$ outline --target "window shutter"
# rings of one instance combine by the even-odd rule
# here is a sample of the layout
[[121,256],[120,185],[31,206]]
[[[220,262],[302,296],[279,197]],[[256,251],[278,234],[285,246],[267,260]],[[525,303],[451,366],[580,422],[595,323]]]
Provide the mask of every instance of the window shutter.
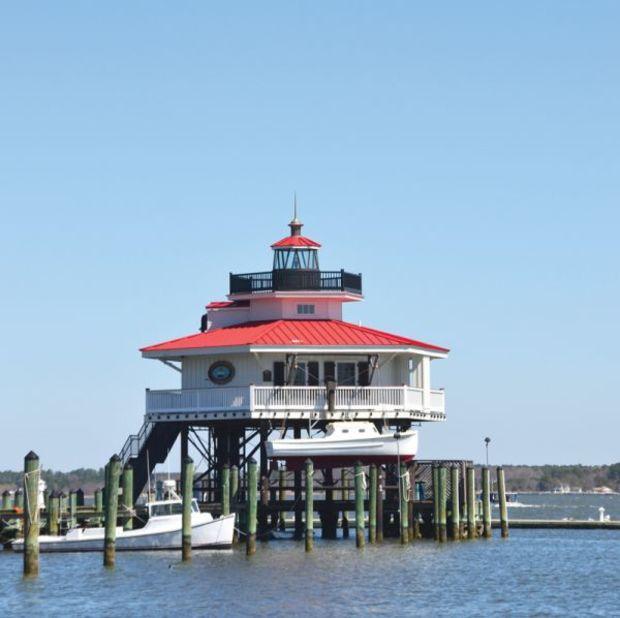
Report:
[[324,380],[326,384],[329,381],[335,381],[335,362],[331,361],[324,361]]
[[369,386],[369,363],[366,361],[361,361],[357,363],[358,367],[358,386]]
[[284,374],[284,362],[280,361],[275,361],[274,364],[273,378],[273,382],[274,386],[284,386],[285,381]]
[[319,363],[315,361],[310,361],[307,365],[308,369],[307,370],[307,382],[308,386],[319,386]]

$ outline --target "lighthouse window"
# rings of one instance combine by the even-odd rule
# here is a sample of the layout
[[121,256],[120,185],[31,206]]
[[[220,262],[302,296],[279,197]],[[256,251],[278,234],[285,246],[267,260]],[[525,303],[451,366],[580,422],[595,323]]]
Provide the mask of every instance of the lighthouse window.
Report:
[[297,307],[297,313],[300,314],[307,315],[314,314],[315,312],[315,305],[311,304],[298,304]]
[[354,386],[356,377],[355,372],[355,363],[349,362],[338,362],[337,365],[337,381],[339,385],[346,386]]
[[293,383],[296,386],[305,386],[307,379],[307,367],[305,362],[301,362],[296,365]]

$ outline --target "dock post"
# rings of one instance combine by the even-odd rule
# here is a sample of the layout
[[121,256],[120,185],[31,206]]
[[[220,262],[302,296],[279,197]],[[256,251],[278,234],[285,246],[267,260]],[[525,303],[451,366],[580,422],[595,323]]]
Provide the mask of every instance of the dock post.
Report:
[[248,461],[247,484],[246,492],[247,498],[247,523],[246,546],[246,555],[253,555],[256,551],[257,512],[257,461],[253,458]]
[[269,520],[268,516],[270,491],[269,490],[269,476],[263,475],[260,480],[260,500],[259,523],[259,531],[261,540],[264,542],[269,540]]
[[460,482],[459,496],[460,512],[460,525],[459,530],[461,539],[466,539],[467,537],[466,529],[467,521],[467,490],[466,486],[467,470],[466,462],[462,461],[459,465],[460,471],[459,470]]
[[108,472],[106,482],[105,518],[104,547],[104,566],[109,567],[114,567],[115,563],[115,551],[116,529],[118,510],[118,494],[121,462],[119,457],[115,454],[110,459],[108,465]]
[[[302,498],[302,472],[297,466],[294,472],[294,538],[299,541],[303,535],[302,510],[301,502]],[[293,433],[294,439],[301,439],[301,427],[297,426],[293,428]]]
[[1,506],[2,510],[8,510],[12,508],[12,502],[11,495],[10,491],[7,489],[2,492],[2,502]]
[[455,541],[460,539],[460,507],[459,500],[460,496],[459,485],[459,469],[457,465],[451,467],[451,517],[452,537]]
[[439,518],[440,520],[439,509],[440,496],[439,485],[439,469],[437,465],[433,465],[432,472],[433,498],[433,520],[434,538],[437,542],[440,537],[439,528],[440,530],[440,525]]
[[[342,496],[342,500],[345,504],[349,499],[349,490],[346,484],[348,482],[346,478],[347,469],[342,467],[341,472]],[[349,524],[346,507],[346,503],[342,511],[342,520],[341,524],[342,530],[342,534],[343,538],[349,538]]]
[[134,473],[132,465],[128,462],[124,467],[122,474],[122,494],[121,498],[122,514],[127,517],[123,525],[124,530],[129,530],[133,529],[133,477]]
[[383,466],[379,466],[377,472],[377,484],[376,507],[376,543],[382,543],[384,538],[383,529],[383,519],[384,511],[383,507],[384,503],[385,477],[385,472]]
[[305,547],[305,551],[309,552],[313,550],[313,533],[314,511],[313,488],[314,473],[312,459],[307,459],[305,463]]
[[408,518],[409,542],[412,542],[418,538],[419,526],[415,512],[416,484],[416,463],[412,462],[408,467],[409,482],[408,511]]
[[323,505],[323,509],[320,513],[322,532],[322,538],[327,539],[337,539],[338,511],[334,509],[334,480],[332,468],[323,469],[323,485],[325,489],[325,499]]
[[182,486],[182,561],[190,561],[192,548],[192,528],[191,524],[192,512],[193,484],[194,463],[190,455],[184,455],[182,463],[182,476],[181,480]]
[[505,484],[505,479],[504,470],[501,466],[497,468],[497,476],[499,500],[501,528],[501,534],[502,538],[508,538],[509,534],[508,517]]
[[469,539],[475,539],[477,536],[476,519],[475,496],[475,469],[472,467],[467,467],[467,485],[466,489],[467,499],[467,533]]
[[[279,468],[278,475],[278,488],[279,486],[278,499],[281,505],[285,501],[286,497],[286,468],[283,466]],[[285,511],[280,509],[279,514],[278,530],[285,531],[286,527],[285,518]]]
[[364,521],[364,471],[361,463],[357,462],[354,469],[355,479],[355,500],[356,546],[359,548],[363,548],[365,544]]
[[59,536],[59,521],[60,499],[58,490],[53,490],[50,495],[49,501],[48,518],[48,533],[52,536]]
[[[230,466],[230,504],[232,509],[236,510],[236,506],[238,502],[239,476],[239,468],[235,465]],[[236,526],[233,535],[233,543],[237,543],[239,539],[237,528]]]
[[24,481],[25,507],[23,513],[24,543],[24,555],[23,572],[24,576],[37,576],[39,572],[39,526],[40,512],[38,506],[38,488],[40,475],[39,458],[32,450],[25,456],[24,465]]
[[400,538],[401,544],[408,544],[409,539],[408,506],[408,499],[407,483],[408,473],[405,463],[401,463],[399,472],[400,494]]
[[369,503],[369,530],[368,539],[370,544],[375,544],[377,535],[377,479],[378,477],[376,464],[371,464],[369,471],[370,480]]
[[101,516],[103,512],[103,493],[101,489],[97,488],[94,493],[94,509],[97,514],[95,518],[99,525],[101,524],[102,518]]
[[15,491],[14,498],[14,508],[22,510],[24,509],[24,491],[20,488],[19,488]]
[[222,515],[225,516],[230,514],[230,467],[228,464],[224,464],[222,468],[221,475],[221,507]]
[[69,521],[68,526],[69,529],[73,528],[77,526],[77,495],[74,490],[70,490],[68,500]]
[[439,541],[444,543],[447,539],[447,469],[445,466],[441,466],[438,471],[439,487]]
[[490,485],[490,472],[488,467],[485,465],[482,469],[482,489],[483,499],[482,503],[483,509],[483,532],[485,538],[491,538],[492,534],[491,521]]

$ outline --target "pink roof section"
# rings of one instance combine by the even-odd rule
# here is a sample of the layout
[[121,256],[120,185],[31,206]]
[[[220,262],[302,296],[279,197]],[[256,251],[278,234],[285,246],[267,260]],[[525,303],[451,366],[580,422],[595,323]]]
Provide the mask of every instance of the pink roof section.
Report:
[[283,238],[270,246],[273,248],[292,247],[303,248],[320,248],[321,244],[306,237],[298,235],[296,236],[288,236]]
[[212,330],[142,348],[142,352],[170,351],[209,348],[249,346],[358,346],[362,347],[385,346],[409,346],[444,353],[449,352],[446,348],[369,328],[337,320],[281,320],[248,322]]
[[218,309],[236,307],[249,307],[249,301],[213,301],[206,305],[206,309]]

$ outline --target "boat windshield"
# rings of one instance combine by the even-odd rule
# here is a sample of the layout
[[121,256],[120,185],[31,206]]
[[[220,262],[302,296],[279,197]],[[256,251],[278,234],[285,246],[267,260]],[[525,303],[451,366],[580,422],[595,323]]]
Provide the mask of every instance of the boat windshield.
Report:
[[[156,503],[150,505],[150,516],[159,516],[180,515],[183,511],[183,505],[181,501],[171,501],[169,502]],[[191,511],[195,513],[200,512],[198,504],[196,500],[192,498],[191,507]]]
[[162,516],[175,515],[182,514],[183,507],[181,502],[167,502],[169,503],[152,504],[150,508],[150,516]]

